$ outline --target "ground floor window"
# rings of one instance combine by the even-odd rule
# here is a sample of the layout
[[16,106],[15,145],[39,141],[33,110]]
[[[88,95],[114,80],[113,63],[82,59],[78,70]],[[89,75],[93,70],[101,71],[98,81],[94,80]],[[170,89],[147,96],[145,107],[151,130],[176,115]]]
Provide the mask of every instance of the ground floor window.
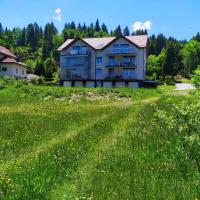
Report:
[[2,67],[2,72],[7,72],[7,67]]
[[123,72],[123,78],[130,79],[135,78],[135,69],[124,69]]
[[98,77],[102,77],[103,74],[102,69],[96,69],[96,75],[97,79]]

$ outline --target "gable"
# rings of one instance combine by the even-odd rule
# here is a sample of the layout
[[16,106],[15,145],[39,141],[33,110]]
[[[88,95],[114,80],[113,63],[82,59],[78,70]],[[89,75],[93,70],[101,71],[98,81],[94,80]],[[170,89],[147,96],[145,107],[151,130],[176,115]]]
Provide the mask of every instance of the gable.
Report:
[[135,50],[135,51],[139,48],[137,46],[125,38],[121,37],[116,39],[114,39],[116,40],[107,45],[104,49],[114,48],[112,47],[117,46],[119,46],[120,49],[120,45],[128,45],[130,49],[131,48]]
[[69,44],[67,44],[69,45],[62,50],[61,55],[65,55],[66,54],[74,48],[72,47],[78,47],[76,46],[81,47],[85,47],[89,50],[91,51],[94,50],[93,48],[84,41],[80,39],[81,40],[75,40],[73,41]]

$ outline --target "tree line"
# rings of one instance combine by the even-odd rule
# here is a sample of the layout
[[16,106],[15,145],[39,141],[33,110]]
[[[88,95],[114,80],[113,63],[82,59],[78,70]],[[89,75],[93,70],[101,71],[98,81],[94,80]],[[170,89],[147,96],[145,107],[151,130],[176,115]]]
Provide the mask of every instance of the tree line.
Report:
[[[57,49],[65,40],[79,37],[81,38],[92,37],[101,37],[118,36],[122,35],[126,36],[133,35],[140,35],[147,34],[147,30],[139,30],[135,32],[131,32],[127,25],[123,30],[119,24],[114,30],[109,30],[105,23],[100,24],[99,20],[97,18],[96,22],[88,25],[85,23],[81,24],[81,23],[70,22],[65,24],[63,29],[60,34],[53,23],[47,23],[44,28],[35,23],[30,23],[27,27],[21,28],[16,27],[12,29],[4,28],[0,22],[0,45],[4,46],[10,49],[18,56],[20,60],[31,66],[31,71],[38,75],[47,77],[48,78],[55,76],[58,71],[57,64],[59,60],[59,56],[57,52]],[[179,74],[186,76],[188,76],[197,68],[200,63],[200,35],[199,33],[189,41],[183,40],[184,41],[178,40],[172,37],[167,37],[162,34],[154,35],[150,36],[148,40],[147,78],[151,79],[161,79],[169,75],[173,76]]]

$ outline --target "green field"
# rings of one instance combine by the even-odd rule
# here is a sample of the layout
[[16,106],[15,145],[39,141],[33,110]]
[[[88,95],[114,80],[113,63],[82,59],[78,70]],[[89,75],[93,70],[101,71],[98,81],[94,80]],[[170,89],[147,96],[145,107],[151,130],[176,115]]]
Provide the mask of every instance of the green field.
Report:
[[187,158],[187,153],[181,153],[176,149],[182,146],[181,137],[156,125],[154,121],[155,107],[170,112],[169,97],[176,102],[189,97],[178,95],[170,95],[171,88],[162,87],[157,89],[91,89],[69,88],[57,88],[41,86],[22,85],[18,82],[1,89],[0,92],[0,199],[62,199],[79,200],[84,199],[91,200],[96,199],[100,200],[115,199],[123,200],[132,199],[189,199],[194,200],[199,198],[199,177],[198,168],[193,158]]

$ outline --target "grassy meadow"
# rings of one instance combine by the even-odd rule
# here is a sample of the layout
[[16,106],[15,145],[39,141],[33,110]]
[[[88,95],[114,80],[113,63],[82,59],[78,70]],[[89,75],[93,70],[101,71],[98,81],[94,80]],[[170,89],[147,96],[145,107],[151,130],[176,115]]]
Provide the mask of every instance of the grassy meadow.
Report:
[[165,125],[159,126],[155,116],[156,109],[161,109],[168,113],[172,112],[168,98],[178,103],[189,96],[175,95],[169,95],[173,87],[162,86],[157,89],[109,89],[61,88],[41,86],[26,85],[20,82],[15,82],[0,89],[0,199],[22,199],[26,200],[33,199],[58,199],[75,200],[88,199],[108,200],[115,199],[121,200],[134,199],[189,199],[194,200],[199,198],[199,173],[196,159],[188,156],[187,151],[180,153],[182,145],[182,137],[170,130],[166,132]]

